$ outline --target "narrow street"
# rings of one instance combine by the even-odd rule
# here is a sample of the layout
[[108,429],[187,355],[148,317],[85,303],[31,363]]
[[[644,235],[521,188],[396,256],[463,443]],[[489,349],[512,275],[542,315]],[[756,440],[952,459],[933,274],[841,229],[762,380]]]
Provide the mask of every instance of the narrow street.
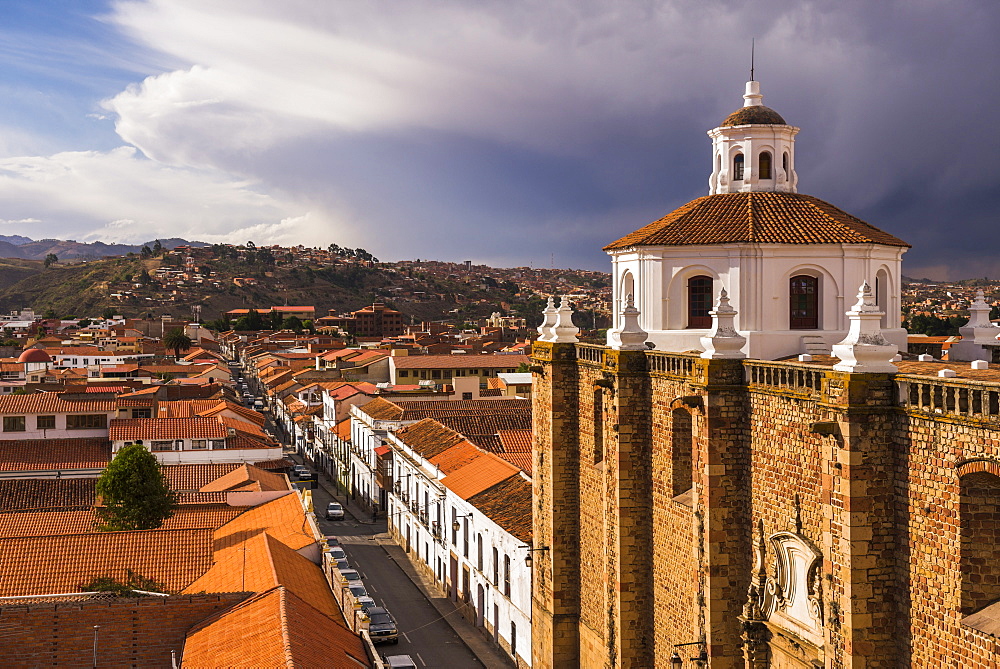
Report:
[[314,503],[321,528],[326,534],[338,537],[352,567],[361,573],[366,588],[377,604],[386,608],[395,619],[399,633],[398,645],[389,644],[377,646],[381,655],[410,654],[419,666],[464,668],[483,667],[480,662],[385,549],[375,541],[375,534],[382,534],[385,540],[389,540],[384,519],[374,524],[360,523],[352,519],[350,512],[356,507],[349,507],[345,521],[327,521],[322,518],[322,511],[333,499],[321,485],[313,491]]

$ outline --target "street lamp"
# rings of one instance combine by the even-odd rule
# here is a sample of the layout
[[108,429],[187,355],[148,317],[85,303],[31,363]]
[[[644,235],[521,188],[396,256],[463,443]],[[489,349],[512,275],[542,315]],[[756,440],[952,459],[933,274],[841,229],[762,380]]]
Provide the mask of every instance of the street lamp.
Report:
[[461,524],[458,521],[459,518],[472,518],[473,514],[471,513],[461,515],[456,517],[452,524],[452,528],[454,532],[458,532],[461,528]]
[[549,547],[545,546],[537,548],[533,548],[528,545],[520,546],[520,548],[528,550],[525,556],[525,563],[527,567],[531,567],[533,562],[533,558],[532,553],[537,552],[543,551],[545,552],[549,551]]

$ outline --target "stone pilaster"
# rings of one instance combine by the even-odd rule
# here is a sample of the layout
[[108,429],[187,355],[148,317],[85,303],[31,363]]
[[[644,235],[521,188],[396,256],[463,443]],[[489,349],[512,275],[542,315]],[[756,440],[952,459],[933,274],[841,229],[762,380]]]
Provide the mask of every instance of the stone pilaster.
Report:
[[895,511],[893,481],[895,459],[892,441],[893,412],[896,391],[892,375],[827,372],[824,384],[826,406],[838,423],[839,433],[830,440],[824,506],[829,525],[823,541],[827,595],[826,648],[827,666],[861,668],[896,666],[896,596],[899,590],[896,560],[898,555],[894,518]]
[[574,344],[536,342],[533,347],[533,489],[534,499],[533,520],[533,542],[535,547],[549,547],[548,551],[535,551],[532,570],[532,666],[538,669],[579,666],[580,568],[579,502],[578,375]]
[[702,359],[697,362],[699,383],[691,385],[703,388],[704,429],[698,437],[700,475],[697,481],[696,512],[700,517],[702,546],[699,567],[702,571],[703,595],[704,639],[713,669],[744,666],[740,617],[752,571],[753,528],[749,513],[749,456],[745,422],[746,413],[742,366],[739,360]]
[[612,566],[614,592],[609,600],[617,610],[610,613],[608,642],[611,667],[655,667],[653,619],[651,612],[654,606],[653,584],[652,467],[651,457],[652,449],[651,420],[652,401],[644,351],[609,350],[605,352],[604,375],[612,384],[609,389],[615,416],[612,430],[614,445],[608,452],[617,456],[606,469],[606,498],[617,514],[612,513],[609,562]]

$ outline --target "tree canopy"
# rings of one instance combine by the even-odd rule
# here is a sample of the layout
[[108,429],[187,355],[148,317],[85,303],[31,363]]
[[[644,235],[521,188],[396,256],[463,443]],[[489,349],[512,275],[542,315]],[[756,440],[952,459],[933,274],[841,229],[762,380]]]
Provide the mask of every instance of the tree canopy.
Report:
[[187,350],[192,347],[193,341],[190,337],[186,335],[183,329],[179,328],[174,328],[167,333],[162,340],[165,347],[174,350],[175,358],[179,358],[181,350]]
[[97,481],[96,490],[103,504],[97,511],[102,521],[101,531],[119,531],[153,529],[159,528],[164,520],[172,516],[178,504],[177,494],[171,490],[155,456],[141,444],[129,444],[120,450]]

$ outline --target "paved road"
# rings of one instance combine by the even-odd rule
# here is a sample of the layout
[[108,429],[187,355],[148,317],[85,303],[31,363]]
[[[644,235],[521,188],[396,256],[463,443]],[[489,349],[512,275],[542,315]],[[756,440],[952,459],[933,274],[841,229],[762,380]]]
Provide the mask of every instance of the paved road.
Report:
[[[446,667],[457,669],[484,667],[476,657],[384,549],[373,538],[376,533],[385,531],[384,520],[375,525],[359,523],[349,519],[344,521],[328,521],[320,519],[320,526],[325,533],[338,536],[352,566],[361,573],[367,589],[378,604],[388,609],[395,619],[400,633],[398,644],[378,645],[381,655],[410,654],[420,667]],[[315,508],[322,511],[333,498],[321,487],[313,491]]]

